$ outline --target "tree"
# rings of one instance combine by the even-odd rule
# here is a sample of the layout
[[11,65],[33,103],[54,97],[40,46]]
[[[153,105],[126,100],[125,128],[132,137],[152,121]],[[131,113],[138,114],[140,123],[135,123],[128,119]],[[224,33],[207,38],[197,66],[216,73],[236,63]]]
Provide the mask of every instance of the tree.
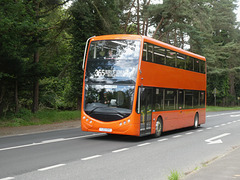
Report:
[[69,95],[69,99],[71,97],[72,101],[77,103],[77,109],[80,109],[81,105],[82,91],[83,72],[81,68],[85,45],[86,40],[90,37],[96,35],[112,34],[119,32],[119,16],[118,18],[119,10],[119,6],[118,1],[106,0],[79,0],[74,2],[70,10],[72,17],[72,27],[70,31],[73,37],[72,45],[73,49],[70,68],[71,69],[71,73],[70,77],[71,81],[71,91]]

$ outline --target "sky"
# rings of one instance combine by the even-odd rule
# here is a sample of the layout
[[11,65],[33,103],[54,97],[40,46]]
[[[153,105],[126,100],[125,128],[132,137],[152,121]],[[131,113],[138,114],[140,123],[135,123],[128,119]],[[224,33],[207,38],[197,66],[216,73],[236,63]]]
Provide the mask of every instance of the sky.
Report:
[[235,12],[237,13],[237,21],[240,22],[240,0],[238,0],[238,8]]

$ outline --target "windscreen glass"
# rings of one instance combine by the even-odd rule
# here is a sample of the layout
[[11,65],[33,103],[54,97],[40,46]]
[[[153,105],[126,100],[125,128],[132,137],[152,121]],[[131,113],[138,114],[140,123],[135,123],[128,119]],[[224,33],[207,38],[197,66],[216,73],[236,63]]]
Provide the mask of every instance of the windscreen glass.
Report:
[[130,115],[132,110],[133,98],[136,80],[140,49],[140,41],[130,40],[106,40],[102,41],[93,41],[90,46],[87,62],[85,81],[85,104],[84,108],[86,113],[92,117],[104,121],[112,121],[121,119],[126,117]]

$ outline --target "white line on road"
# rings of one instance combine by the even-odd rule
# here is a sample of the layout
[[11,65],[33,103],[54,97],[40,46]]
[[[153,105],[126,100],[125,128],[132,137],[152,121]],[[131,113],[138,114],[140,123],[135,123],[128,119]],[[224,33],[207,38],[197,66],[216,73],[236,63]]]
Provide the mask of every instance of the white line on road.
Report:
[[201,132],[204,130],[201,129],[196,131]]
[[67,165],[65,164],[59,164],[55,165],[43,168],[37,170],[40,171],[44,171],[56,168],[61,167]]
[[1,180],[12,180],[16,178],[13,177],[8,177],[0,179]]
[[213,127],[209,127],[205,129],[210,130],[213,129],[211,128]]
[[175,136],[171,137],[173,138],[178,138],[182,136],[183,135],[177,135]]
[[222,134],[218,136],[213,137],[206,140],[204,141],[207,142],[209,144],[214,144],[223,143],[221,139],[220,138],[230,135],[232,133],[226,133]]
[[21,148],[34,146],[39,145],[47,144],[52,143],[65,141],[84,138],[88,137],[97,136],[103,135],[101,134],[92,134],[90,135],[80,136],[68,138],[63,138],[48,140],[37,143],[26,144],[24,145],[15,146],[11,147],[1,148],[0,151],[4,151],[8,150]]
[[230,115],[230,117],[239,117],[240,115],[240,114],[236,115]]
[[190,135],[194,133],[195,132],[190,132],[186,133],[186,135]]
[[217,126],[213,126],[216,128],[221,127],[219,125],[215,125]]
[[225,113],[213,115],[210,115],[206,116],[207,118],[212,117],[223,116],[224,115],[235,114],[240,113],[239,111],[237,112]]
[[124,151],[129,150],[129,148],[122,148],[124,149],[120,149],[112,151],[114,153],[116,153]]
[[95,155],[93,156],[92,156],[80,159],[83,161],[89,160],[103,156],[101,155]]
[[150,145],[152,143],[144,143],[142,144],[136,145],[140,147],[143,146]]
[[66,140],[63,138],[57,138],[59,139],[54,139],[42,141],[42,143],[52,143],[62,141]]
[[166,138],[165,139],[161,139],[157,141],[160,142],[161,142],[169,140]]

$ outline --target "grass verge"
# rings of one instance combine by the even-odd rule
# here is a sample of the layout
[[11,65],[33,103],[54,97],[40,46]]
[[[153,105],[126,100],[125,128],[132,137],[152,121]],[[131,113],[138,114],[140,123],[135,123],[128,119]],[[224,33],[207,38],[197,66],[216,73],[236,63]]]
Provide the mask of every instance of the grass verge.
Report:
[[218,111],[227,111],[236,110],[240,110],[240,107],[235,106],[237,107],[226,107],[212,106],[207,106],[206,110],[207,112]]
[[73,120],[80,119],[81,115],[81,112],[79,111],[67,111],[47,110],[41,110],[34,114],[30,111],[25,109],[21,109],[18,114],[12,114],[5,116],[7,117],[0,118],[0,127],[13,127],[24,126],[35,125],[50,124],[58,122],[61,122]]

